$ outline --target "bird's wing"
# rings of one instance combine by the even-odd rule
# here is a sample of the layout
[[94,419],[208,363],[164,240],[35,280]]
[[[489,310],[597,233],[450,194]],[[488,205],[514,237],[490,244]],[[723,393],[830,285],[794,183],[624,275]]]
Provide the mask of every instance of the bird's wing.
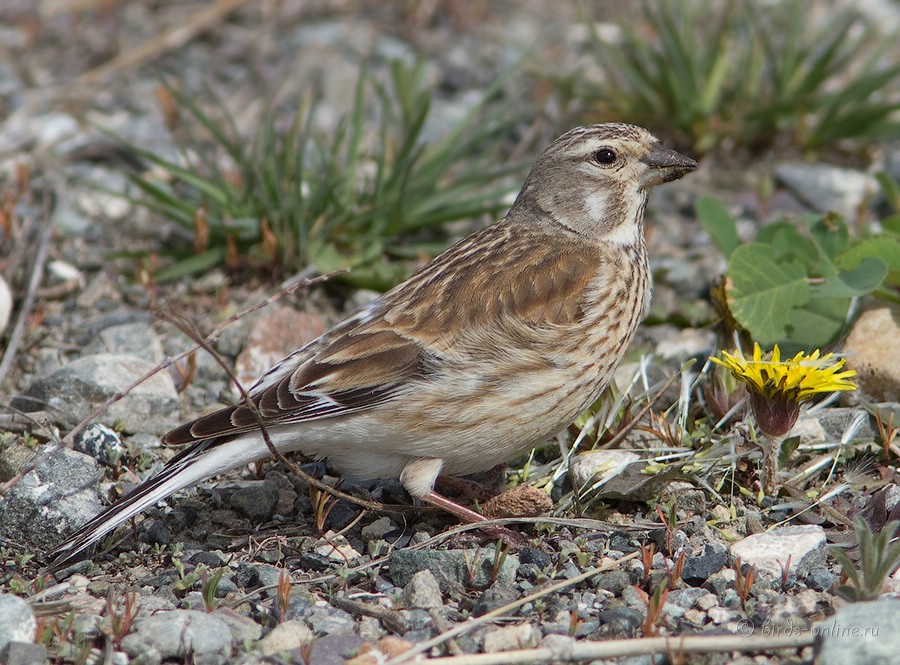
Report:
[[[596,273],[596,253],[578,249],[577,244],[543,243],[517,236],[506,224],[498,223],[452,247],[428,267],[276,366],[251,389],[250,396],[266,426],[282,425],[347,415],[385,403],[409,388],[413,379],[424,379],[440,365],[442,358],[457,358],[466,351],[457,345],[493,339],[491,346],[507,344],[511,348],[537,342],[549,328],[562,327],[582,318],[583,295],[590,277]],[[175,429],[163,438],[166,444],[182,444],[249,431],[259,427],[258,416],[245,404],[223,409]],[[482,257],[499,257],[487,271]],[[537,331],[534,340],[520,338],[529,331]]]

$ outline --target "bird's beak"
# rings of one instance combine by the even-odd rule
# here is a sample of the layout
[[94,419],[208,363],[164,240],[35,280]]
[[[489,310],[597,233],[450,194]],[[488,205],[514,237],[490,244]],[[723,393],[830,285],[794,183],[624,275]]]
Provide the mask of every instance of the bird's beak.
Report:
[[652,149],[640,160],[649,167],[642,176],[643,186],[650,187],[678,179],[697,168],[698,162],[658,143],[654,143]]

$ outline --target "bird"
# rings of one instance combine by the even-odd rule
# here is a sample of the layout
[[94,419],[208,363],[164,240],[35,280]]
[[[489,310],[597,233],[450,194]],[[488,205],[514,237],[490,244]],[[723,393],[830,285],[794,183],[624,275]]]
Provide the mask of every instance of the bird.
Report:
[[397,478],[412,497],[441,508],[469,523],[485,519],[478,513],[439,494],[433,487],[439,475],[465,475],[492,468],[525,454],[568,426],[598,398],[618,366],[650,304],[651,278],[645,240],[644,213],[650,189],[694,171],[698,162],[663,145],[648,129],[625,123],[602,123],[573,128],[554,140],[535,162],[506,216],[455,243],[407,279],[272,366],[247,393],[258,414],[243,401],[184,424],[161,437],[165,445],[187,445],[158,472],[68,537],[50,555],[54,569],[82,559],[85,552],[122,523],[183,488],[269,456],[259,419],[276,449],[328,461],[339,473],[358,480]]

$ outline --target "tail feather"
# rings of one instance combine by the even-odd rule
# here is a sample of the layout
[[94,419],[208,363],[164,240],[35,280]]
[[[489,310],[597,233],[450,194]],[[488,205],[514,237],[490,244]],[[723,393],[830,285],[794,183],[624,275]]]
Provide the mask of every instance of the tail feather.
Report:
[[121,524],[153,504],[166,498],[181,489],[223,472],[252,462],[265,456],[268,452],[265,445],[256,445],[255,437],[238,436],[201,440],[184,450],[168,462],[158,474],[145,481],[125,497],[80,527],[77,531],[66,538],[50,555],[50,570],[58,570],[82,558],[86,550],[101,540]]

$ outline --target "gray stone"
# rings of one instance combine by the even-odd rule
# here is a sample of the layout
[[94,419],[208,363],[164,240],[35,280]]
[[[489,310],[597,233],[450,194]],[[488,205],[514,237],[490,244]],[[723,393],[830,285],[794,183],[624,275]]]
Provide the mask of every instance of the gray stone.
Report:
[[316,607],[305,617],[305,621],[314,632],[321,635],[330,635],[352,630],[354,627],[354,619],[350,614],[342,610],[328,606]]
[[702,585],[708,578],[723,568],[727,563],[727,549],[717,544],[706,544],[702,554],[687,556],[681,578],[687,584],[694,586]]
[[0,660],[6,665],[43,665],[47,657],[47,653],[46,649],[43,645],[27,642],[14,641],[8,643],[4,649],[0,649]]
[[[55,454],[15,484],[0,503],[0,533],[10,540],[41,550],[49,549],[59,543],[62,534],[68,533],[89,520],[103,509],[97,493],[99,470],[95,459],[76,451],[64,449]],[[32,451],[18,446],[4,449],[0,466],[0,479],[8,478],[33,459]]]
[[837,212],[850,221],[854,221],[864,202],[873,194],[878,191],[878,184],[873,176],[857,170],[832,166],[827,164],[783,164],[775,167],[775,174],[788,188],[814,210],[824,213],[831,211]]
[[781,579],[785,566],[789,577],[801,579],[807,576],[813,569],[824,566],[826,558],[826,538],[824,530],[819,525],[804,525],[777,528],[771,531],[751,535],[733,544],[730,549],[732,560],[740,558],[742,563],[755,567],[758,579],[770,582]]
[[[266,480],[261,481],[235,481],[227,483],[228,488],[231,492],[228,502],[229,507],[234,510],[240,515],[245,517],[256,523],[271,520],[279,501],[278,487],[273,482]],[[223,491],[220,486],[217,491]]]
[[164,358],[162,345],[152,326],[148,323],[139,321],[117,325],[113,325],[99,331],[93,339],[87,343],[84,349],[84,355],[103,353],[114,354],[123,354],[135,356],[155,365],[161,362]]
[[361,530],[361,536],[366,541],[382,539],[389,533],[397,527],[388,516],[384,516],[365,526]]
[[311,629],[304,623],[298,620],[291,620],[279,624],[259,642],[259,647],[263,655],[268,656],[289,652],[295,649],[300,649],[303,645],[313,641],[315,636]]
[[419,608],[423,609],[440,608],[443,604],[442,596],[438,582],[433,573],[429,569],[416,572],[404,588],[402,598],[403,606],[407,608]]
[[668,596],[667,603],[679,606],[684,609],[691,609],[697,601],[702,597],[708,596],[709,592],[704,589],[690,587],[682,589],[671,590]]
[[37,623],[31,607],[25,600],[9,594],[0,594],[0,653],[10,642],[30,642],[34,640]]
[[223,664],[227,662],[231,652],[232,633],[226,623],[212,615],[192,610],[176,610],[157,614],[135,622],[133,631],[122,640],[121,648],[134,658],[133,663],[158,663],[167,659],[175,659],[211,665]]
[[832,616],[814,624],[812,628],[814,634],[820,639],[816,661],[817,665],[843,665],[849,663],[856,665],[884,665],[897,662],[897,655],[900,651],[900,633],[896,630],[900,622],[900,599],[883,599],[878,601],[854,603],[842,607]]
[[395,585],[405,587],[416,572],[427,569],[433,573],[444,593],[456,589],[478,588],[483,589],[495,582],[513,585],[519,565],[517,557],[508,554],[495,575],[493,569],[496,553],[493,548],[480,548],[468,550],[396,550],[389,556],[389,576]]
[[591,579],[592,584],[597,588],[606,590],[616,596],[621,595],[625,588],[631,586],[632,582],[631,575],[625,571],[619,570],[614,570],[602,573]]
[[517,599],[520,595],[515,588],[505,584],[496,584],[484,591],[475,603],[472,609],[472,616],[481,616],[495,610],[512,602]]
[[[36,379],[22,395],[13,399],[13,407],[28,411],[43,409],[49,410],[65,424],[74,425],[84,416],[125,390],[137,380],[153,370],[155,365],[130,355],[98,354],[79,358],[49,375]],[[163,372],[158,372],[132,390],[100,415],[100,422],[110,426],[121,423],[127,431],[163,434],[177,425],[180,420],[178,395],[171,377]]]
[[95,423],[85,428],[74,440],[74,449],[93,458],[104,465],[115,465],[125,451],[124,447],[117,433],[106,425]]

